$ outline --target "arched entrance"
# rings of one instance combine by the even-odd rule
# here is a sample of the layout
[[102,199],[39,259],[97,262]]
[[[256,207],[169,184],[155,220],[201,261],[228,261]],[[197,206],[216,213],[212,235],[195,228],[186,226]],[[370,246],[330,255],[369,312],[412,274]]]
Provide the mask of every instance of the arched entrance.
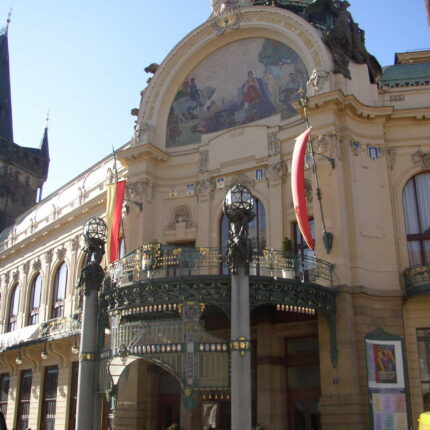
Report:
[[130,359],[130,363],[125,366],[117,384],[116,405],[112,421],[113,429],[123,429],[138,430],[145,429],[152,430],[161,429],[165,430],[174,424],[180,424],[181,406],[181,384],[174,375],[162,367],[142,358]]

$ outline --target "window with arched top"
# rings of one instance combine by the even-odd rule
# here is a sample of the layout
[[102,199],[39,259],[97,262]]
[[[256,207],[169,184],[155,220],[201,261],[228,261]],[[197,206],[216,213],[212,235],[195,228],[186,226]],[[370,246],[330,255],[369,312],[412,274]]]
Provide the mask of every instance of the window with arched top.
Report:
[[[265,250],[267,242],[266,235],[266,212],[264,206],[260,200],[254,197],[254,208],[256,215],[254,219],[249,224],[248,236],[252,244],[254,252],[260,253],[264,248]],[[228,243],[229,226],[230,224],[226,216],[223,214],[220,221],[220,245],[223,253],[225,253]],[[222,268],[222,273],[227,273],[228,271],[226,266]]]
[[19,311],[20,293],[20,287],[17,283],[14,287],[11,297],[9,308],[8,328],[8,332],[16,330],[18,311]]
[[30,325],[37,324],[39,321],[39,310],[41,297],[42,283],[42,277],[40,273],[33,278],[31,285],[29,307],[27,324]]
[[410,266],[430,264],[430,184],[430,172],[426,172],[415,176],[408,181],[405,186],[403,192],[403,204],[407,242]]
[[55,275],[54,282],[53,300],[52,309],[52,318],[56,318],[64,316],[64,302],[66,290],[67,282],[67,273],[68,271],[66,263],[63,262],[58,268]]

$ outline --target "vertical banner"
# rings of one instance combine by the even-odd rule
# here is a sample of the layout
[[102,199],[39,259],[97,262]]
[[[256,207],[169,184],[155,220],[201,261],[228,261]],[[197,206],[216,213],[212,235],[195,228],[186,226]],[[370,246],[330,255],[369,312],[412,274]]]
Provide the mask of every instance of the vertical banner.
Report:
[[302,235],[308,246],[313,252],[315,248],[314,240],[312,237],[308,215],[305,191],[304,170],[306,149],[311,129],[309,128],[298,137],[297,136],[293,153],[291,169],[291,182],[293,202],[295,212],[298,225]]
[[405,372],[405,366],[403,356],[403,344],[401,338],[389,334],[380,329],[372,333],[367,334],[365,338],[367,369],[369,398],[371,415],[371,421],[373,425],[373,430],[388,430],[409,429],[408,399]]
[[122,181],[109,185],[107,189],[106,223],[108,228],[107,243],[107,252],[108,262],[111,263],[119,258],[119,240],[123,202],[124,198],[126,181]]

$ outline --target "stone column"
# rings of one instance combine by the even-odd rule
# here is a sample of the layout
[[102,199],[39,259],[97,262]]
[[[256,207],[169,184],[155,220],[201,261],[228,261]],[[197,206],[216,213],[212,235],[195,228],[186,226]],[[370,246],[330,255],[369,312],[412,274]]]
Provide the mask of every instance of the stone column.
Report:
[[93,425],[96,395],[95,392],[95,382],[96,362],[95,362],[97,346],[97,319],[98,309],[97,290],[91,287],[84,297],[83,310],[82,329],[81,333],[79,374],[78,385],[77,416],[77,428],[80,430],[93,430]]
[[252,403],[251,390],[251,356],[250,351],[245,351],[246,342],[250,342],[250,319],[249,296],[249,277],[246,272],[244,265],[238,267],[237,273],[231,275],[231,337],[232,341],[231,360],[231,404],[232,430],[251,430],[252,426],[252,414],[251,407]]

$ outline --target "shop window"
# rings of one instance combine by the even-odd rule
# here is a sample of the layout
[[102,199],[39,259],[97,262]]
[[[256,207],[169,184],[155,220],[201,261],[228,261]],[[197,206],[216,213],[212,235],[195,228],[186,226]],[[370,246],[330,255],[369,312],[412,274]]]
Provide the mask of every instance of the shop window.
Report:
[[[254,219],[249,224],[249,231],[248,236],[251,241],[253,249],[256,254],[260,254],[266,247],[267,242],[266,235],[266,213],[263,203],[258,199],[254,198],[254,208],[256,215]],[[223,213],[220,223],[220,245],[222,254],[225,255],[228,243],[228,239],[230,224],[226,216]],[[223,275],[228,273],[228,266],[223,264],[222,271]]]
[[42,405],[41,430],[53,430],[55,427],[56,403],[57,394],[58,376],[58,366],[49,366],[45,368],[44,379]]
[[13,331],[16,329],[18,312],[19,308],[20,296],[20,288],[19,284],[16,284],[13,290],[10,303],[9,310],[8,331]]
[[403,191],[403,205],[409,258],[410,266],[430,264],[430,201],[429,197],[430,181],[430,172],[426,172],[415,176],[407,182]]
[[30,404],[31,395],[32,375],[32,370],[23,370],[21,373],[19,389],[18,405],[17,420],[17,430],[24,430],[28,429],[29,424]]
[[423,403],[423,410],[426,411],[430,410],[430,328],[421,328],[417,330],[417,334],[418,354],[420,370],[421,387]]
[[68,272],[66,263],[63,262],[57,270],[55,275],[54,288],[53,302],[52,311],[52,318],[58,318],[64,316],[64,302],[66,290],[67,282],[67,272]]
[[0,374],[0,409],[6,417],[7,414],[8,398],[10,380],[10,376],[9,373],[2,373],[4,374]]
[[30,302],[29,306],[28,325],[38,324],[39,320],[39,311],[41,295],[42,283],[42,278],[40,274],[37,274],[33,280],[31,285]]

